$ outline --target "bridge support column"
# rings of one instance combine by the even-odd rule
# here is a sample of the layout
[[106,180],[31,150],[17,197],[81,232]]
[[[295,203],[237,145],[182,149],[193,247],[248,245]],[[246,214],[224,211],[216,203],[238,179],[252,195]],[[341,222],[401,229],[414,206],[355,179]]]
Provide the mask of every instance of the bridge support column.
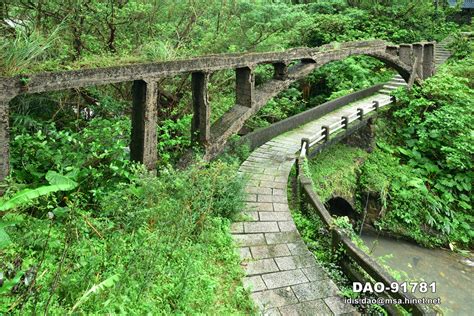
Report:
[[425,43],[423,49],[423,79],[426,79],[430,77],[434,74],[434,43]]
[[0,102],[0,196],[2,196],[5,190],[4,186],[4,182],[5,178],[9,175],[10,168],[9,159],[9,118],[9,103],[10,99],[2,99]]
[[245,67],[241,68],[236,68],[236,104],[243,106],[252,107],[254,103],[254,95],[255,81],[254,76],[250,67]]
[[413,44],[413,58],[415,61],[418,60],[418,63],[415,63],[416,69],[413,69],[414,72],[415,70],[418,77],[418,78],[423,79],[423,44],[417,43],[415,44]]
[[201,72],[192,72],[192,90],[193,112],[193,116],[191,129],[192,135],[192,142],[197,143],[204,147],[208,146],[210,139],[210,108],[208,100],[208,91],[209,73]]
[[132,87],[133,102],[132,117],[132,132],[130,148],[130,152],[131,160],[143,163],[148,170],[155,170],[157,158],[157,137],[156,133],[157,115],[157,91],[158,89],[156,81],[134,80]]
[[273,78],[277,80],[286,80],[288,76],[288,65],[285,63],[275,63],[273,64],[274,68],[274,73]]

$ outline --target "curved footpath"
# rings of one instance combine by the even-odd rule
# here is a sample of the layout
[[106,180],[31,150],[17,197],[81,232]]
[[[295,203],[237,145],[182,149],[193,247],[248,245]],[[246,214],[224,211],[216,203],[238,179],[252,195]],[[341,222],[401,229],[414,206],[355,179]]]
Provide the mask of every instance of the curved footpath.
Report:
[[[234,222],[231,227],[234,240],[239,247],[240,254],[246,275],[243,281],[245,286],[251,290],[253,299],[261,313],[267,315],[340,315],[359,314],[354,307],[343,302],[337,287],[319,265],[302,240],[296,228],[289,209],[287,197],[287,184],[289,173],[295,161],[295,153],[299,151],[301,138],[311,137],[325,125],[331,125],[344,116],[354,112],[358,108],[370,108],[374,101],[388,101],[390,91],[407,84],[398,74],[376,94],[364,99],[349,104],[321,118],[278,136],[255,150],[241,166],[239,171],[250,178],[245,189],[247,193],[244,213],[248,220],[244,222]],[[451,54],[445,47],[449,40],[437,44],[435,65],[441,65]]]
[[247,216],[247,221],[233,223],[231,228],[234,240],[239,246],[240,254],[246,274],[244,285],[252,290],[251,296],[261,312],[270,315],[291,315],[295,314],[326,315],[357,314],[355,308],[349,304],[345,304],[338,293],[338,288],[318,264],[302,240],[296,228],[289,209],[287,198],[287,182],[290,171],[295,161],[295,154],[300,148],[301,138],[312,136],[325,125],[329,125],[338,121],[342,116],[351,114],[359,107],[366,109],[372,107],[374,101],[386,102],[390,97],[385,94],[378,93],[367,98],[349,104],[317,120],[311,122],[291,131],[278,136],[255,150],[241,166],[239,171],[250,178],[246,187],[246,207],[243,213]]

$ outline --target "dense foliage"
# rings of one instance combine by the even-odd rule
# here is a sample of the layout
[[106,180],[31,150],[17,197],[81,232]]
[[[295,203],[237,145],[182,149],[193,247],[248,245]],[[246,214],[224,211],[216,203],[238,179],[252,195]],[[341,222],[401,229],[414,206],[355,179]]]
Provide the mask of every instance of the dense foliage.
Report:
[[402,89],[396,92],[398,103],[382,116],[377,123],[377,148],[371,154],[342,145],[335,146],[310,163],[308,170],[313,178],[316,191],[325,201],[334,195],[349,198],[358,196],[357,205],[360,212],[367,206],[367,194],[376,198],[380,216],[377,222],[377,227],[405,236],[427,246],[444,245],[453,248],[472,248],[474,237],[473,232],[474,218],[472,210],[472,184],[474,180],[473,166],[474,142],[472,131],[474,113],[473,108],[474,93],[473,86],[473,52],[461,42],[452,44],[460,48],[454,56],[468,56],[461,60],[454,60],[439,69],[438,73],[423,84],[410,90]]
[[[229,235],[229,222],[241,208],[242,180],[236,174],[236,153],[225,154],[215,163],[199,163],[187,169],[177,170],[176,163],[191,146],[190,131],[192,113],[189,75],[173,77],[158,79],[158,172],[154,178],[129,159],[131,83],[124,83],[49,93],[20,96],[10,102],[11,149],[11,171],[5,196],[0,202],[0,313],[104,314],[108,313],[247,314],[253,312],[250,300],[240,281],[242,272]],[[171,60],[206,54],[280,50],[301,46],[316,46],[330,42],[377,38],[398,43],[442,38],[457,26],[447,20],[454,11],[442,6],[436,8],[431,1],[390,0],[256,1],[144,1],[140,0],[30,1],[3,0],[0,4],[0,76],[20,75],[21,83],[28,84],[28,73],[120,65],[138,62]],[[470,123],[468,105],[472,95],[472,81],[472,58],[451,67],[424,87],[399,95],[400,107],[392,117],[407,126],[407,130],[392,132],[362,168],[378,169],[376,155],[381,155],[399,176],[401,169],[417,174],[411,190],[419,190],[420,198],[413,207],[437,206],[440,213],[431,219],[423,210],[417,210],[432,228],[443,237],[466,244],[466,230],[472,218],[466,205],[472,202],[468,192],[472,166],[472,141],[463,132]],[[355,56],[320,68],[273,99],[246,124],[251,129],[266,126],[326,101],[388,79],[394,73],[378,60],[364,56]],[[234,105],[234,71],[213,72],[210,79],[209,94],[213,122]],[[269,80],[272,74],[271,66],[258,66],[255,70],[257,86]],[[394,210],[380,225],[404,225],[406,221]],[[402,203],[406,187],[392,185],[393,203]],[[465,57],[466,43],[456,41],[460,57]],[[339,179],[343,185],[356,177],[354,173]],[[413,229],[415,239],[423,238],[425,231]],[[375,179],[364,178],[366,189],[381,176]],[[453,135],[454,143],[441,132],[447,129]],[[459,122],[451,118],[460,113],[464,116]],[[408,224],[416,226],[415,213]],[[419,133],[411,128],[422,123]],[[240,148],[239,153],[246,155],[246,148]]]
[[380,192],[387,190],[389,211],[381,223],[382,227],[398,231],[424,244],[455,244],[472,247],[474,236],[472,228],[474,224],[472,188],[474,181],[473,163],[474,153],[474,139],[472,133],[474,122],[474,92],[473,88],[474,58],[471,52],[469,57],[460,61],[453,62],[441,68],[437,75],[426,81],[422,87],[416,87],[410,91],[405,90],[397,93],[398,103],[391,113],[384,128],[386,134],[378,144],[380,149],[370,157],[363,169],[362,186],[369,190]]
[[[186,171],[163,170],[159,178],[151,178],[136,172],[130,182],[115,185],[103,183],[110,191],[96,196],[98,206],[88,205],[87,181],[77,189],[66,193],[44,196],[37,200],[32,200],[10,211],[3,212],[2,225],[7,225],[10,242],[2,243],[1,277],[4,283],[1,289],[0,310],[3,314],[9,311],[69,313],[74,311],[88,313],[168,313],[175,312],[230,313],[250,311],[251,307],[245,298],[246,294],[239,282],[242,275],[238,258],[228,232],[229,220],[241,207],[241,183],[233,168],[223,163],[215,163],[208,166],[197,166]],[[79,182],[80,173],[75,175],[67,174]],[[106,287],[98,291],[91,291],[102,284]]]

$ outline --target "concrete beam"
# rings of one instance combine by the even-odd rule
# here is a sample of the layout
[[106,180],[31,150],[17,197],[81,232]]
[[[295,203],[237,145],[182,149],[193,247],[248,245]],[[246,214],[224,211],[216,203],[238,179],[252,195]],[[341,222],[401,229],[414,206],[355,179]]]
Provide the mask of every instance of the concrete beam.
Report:
[[156,81],[135,80],[132,86],[133,103],[132,116],[132,133],[130,147],[131,160],[143,163],[148,170],[155,170],[157,158],[157,137],[156,133],[157,115],[157,85]]
[[434,74],[435,70],[434,61],[434,43],[424,43],[423,52],[423,61],[422,65],[423,71],[423,79],[426,79],[430,77]]
[[205,147],[209,144],[210,136],[210,108],[208,100],[208,91],[209,73],[203,72],[192,72],[192,85],[193,116],[191,130],[193,143],[197,143]]
[[9,103],[10,99],[0,99],[0,196],[2,196],[4,191],[3,187],[5,178],[9,175],[10,167],[9,160]]
[[249,67],[236,68],[236,104],[247,107],[251,108],[253,106],[254,102],[255,78],[251,68]]
[[417,60],[418,58],[418,62],[415,69],[412,70],[416,72],[418,78],[423,79],[423,44],[419,43],[415,43],[417,44],[413,44],[413,56],[414,60]]
[[319,62],[318,58],[333,54],[338,51],[345,51],[346,55],[353,54],[363,54],[369,52],[378,52],[385,51],[386,42],[379,40],[359,41],[337,44],[339,45],[329,44],[314,48],[296,48],[281,52],[248,53],[225,54],[205,56],[188,59],[151,63],[144,63],[93,69],[86,69],[70,71],[40,73],[27,75],[28,83],[26,87],[21,84],[24,75],[8,78],[0,78],[0,98],[12,97],[18,94],[36,93],[107,84],[138,80],[145,78],[158,78],[169,77],[185,73],[204,71],[211,72],[219,70],[240,68],[265,63],[279,63],[306,59]]
[[274,71],[273,79],[278,80],[286,80],[288,77],[288,64],[286,63],[273,63]]

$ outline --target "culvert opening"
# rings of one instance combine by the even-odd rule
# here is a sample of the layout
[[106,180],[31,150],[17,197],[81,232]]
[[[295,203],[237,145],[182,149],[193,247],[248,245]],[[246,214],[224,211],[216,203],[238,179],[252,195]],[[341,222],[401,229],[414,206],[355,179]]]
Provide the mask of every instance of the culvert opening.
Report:
[[350,218],[351,219],[355,219],[356,217],[356,212],[348,201],[341,197],[335,197],[330,199],[325,203],[327,208],[329,212],[332,216],[346,216]]

